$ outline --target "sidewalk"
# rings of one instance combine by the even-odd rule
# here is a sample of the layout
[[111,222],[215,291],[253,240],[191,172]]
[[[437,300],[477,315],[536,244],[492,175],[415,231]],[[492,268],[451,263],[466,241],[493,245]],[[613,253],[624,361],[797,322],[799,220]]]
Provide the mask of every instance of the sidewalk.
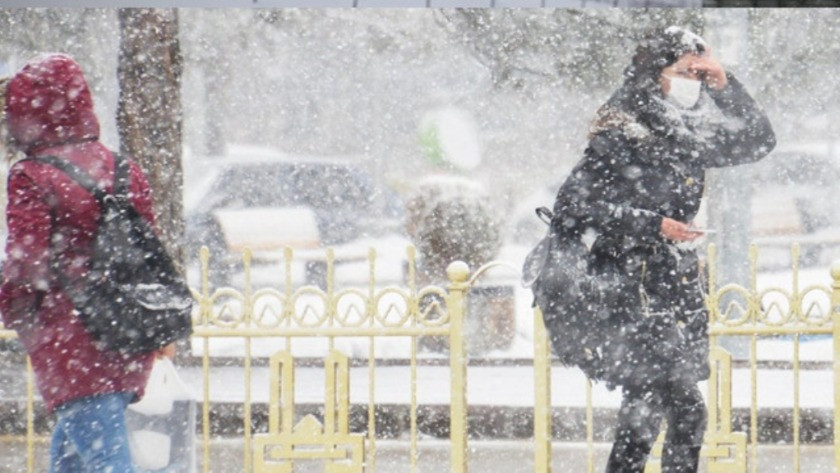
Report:
[[[534,471],[533,442],[527,440],[515,441],[480,441],[472,440],[469,444],[468,471],[482,473],[525,473]],[[410,443],[406,440],[376,441],[375,472],[390,473],[410,471]],[[211,441],[210,454],[211,471],[222,472],[243,471],[244,460],[243,443],[241,439],[216,439]],[[577,473],[586,472],[588,467],[588,449],[584,443],[557,443],[552,444],[552,472],[557,473]],[[417,473],[437,473],[449,471],[450,445],[445,440],[419,440]],[[762,473],[788,473],[794,471],[793,448],[782,446],[761,446],[758,453],[758,470]],[[18,440],[2,439],[0,443],[0,473],[17,473],[26,470],[25,444]],[[811,473],[827,473],[833,471],[833,449],[829,447],[804,447],[800,450],[801,470]],[[597,442],[594,446],[594,472],[603,471],[610,444]],[[40,439],[35,448],[36,471],[45,471],[48,456],[46,439]],[[296,473],[323,473],[323,465],[315,462],[302,463],[294,469]],[[197,451],[198,471],[202,471],[203,449],[199,443]],[[703,464],[700,471],[706,471]],[[369,466],[372,460],[368,457]]]
[[[533,435],[534,373],[532,366],[470,366],[467,377],[470,434],[481,438],[516,439]],[[758,418],[761,443],[792,442],[793,372],[782,369],[759,369],[758,374]],[[377,407],[377,431],[385,437],[399,436],[408,431],[412,384],[410,367],[400,365],[375,367],[374,401]],[[808,443],[831,444],[833,436],[833,372],[825,370],[803,370],[800,374],[801,440]],[[576,441],[585,439],[586,400],[585,379],[579,370],[554,366],[552,373],[553,426],[555,438]],[[416,379],[418,427],[422,434],[445,439],[448,429],[450,393],[450,374],[448,366],[418,366]],[[242,406],[245,399],[245,374],[242,366],[212,366],[209,378],[209,393],[214,435],[235,435],[242,425]],[[25,430],[25,386],[22,369],[5,368],[0,374],[7,381],[0,388],[0,434],[18,434]],[[324,401],[325,375],[320,367],[298,367],[295,373],[296,414],[321,413]],[[596,440],[609,440],[620,399],[620,392],[607,390],[602,384],[595,384],[592,391]],[[350,367],[351,431],[365,431],[369,399],[369,370],[367,366]],[[748,431],[751,393],[749,369],[735,369],[733,375],[733,430]],[[265,428],[269,393],[269,368],[255,365],[252,369],[250,398],[255,429]],[[203,399],[203,375],[200,366],[181,366],[179,372],[200,403]],[[36,401],[36,428],[39,433],[47,429],[41,403]],[[702,382],[701,389],[705,396],[706,386]]]

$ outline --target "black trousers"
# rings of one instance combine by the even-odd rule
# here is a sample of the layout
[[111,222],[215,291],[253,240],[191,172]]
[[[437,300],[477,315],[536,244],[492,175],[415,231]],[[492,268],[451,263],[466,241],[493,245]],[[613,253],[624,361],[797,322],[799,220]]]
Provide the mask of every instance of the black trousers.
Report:
[[699,454],[706,425],[706,408],[696,381],[679,376],[667,378],[654,384],[626,384],[623,389],[622,405],[619,412],[614,444],[607,465],[606,473],[642,473],[650,451],[659,433],[662,419],[668,421],[662,460],[662,473],[696,473],[698,466]]

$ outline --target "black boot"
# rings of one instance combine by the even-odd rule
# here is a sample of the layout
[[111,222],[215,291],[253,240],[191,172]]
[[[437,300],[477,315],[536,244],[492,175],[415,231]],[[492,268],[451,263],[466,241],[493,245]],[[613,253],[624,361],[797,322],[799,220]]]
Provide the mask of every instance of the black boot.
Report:
[[666,447],[663,452],[661,473],[697,473],[699,464],[700,446],[693,446],[678,445]]
[[606,473],[643,473],[648,455],[651,448],[650,443],[629,441],[616,441],[613,446],[607,465]]

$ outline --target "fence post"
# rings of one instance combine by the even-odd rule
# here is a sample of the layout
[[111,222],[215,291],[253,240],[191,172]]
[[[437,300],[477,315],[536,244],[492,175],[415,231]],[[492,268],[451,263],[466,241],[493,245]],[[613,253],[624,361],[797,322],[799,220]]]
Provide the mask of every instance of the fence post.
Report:
[[31,362],[31,358],[27,355],[26,360],[26,379],[27,401],[26,405],[27,419],[27,431],[26,435],[27,455],[27,472],[32,473],[35,471],[34,464],[35,457],[34,450],[35,435],[34,418],[34,398],[35,392],[34,375]]
[[469,289],[469,266],[460,260],[450,264],[447,268],[447,275],[449,279],[449,285],[446,304],[449,313],[450,329],[450,365],[451,387],[450,422],[451,458],[451,473],[467,473],[467,383],[466,376],[467,360],[464,335],[464,323],[466,303],[466,294]]
[[[202,469],[204,473],[210,473],[210,418],[209,373],[209,336],[205,334],[203,337],[202,370],[203,386],[202,391],[203,395],[202,402],[202,432],[203,454]],[[210,297],[209,274],[209,261],[210,255],[208,246],[202,246],[200,251],[201,271],[201,299],[199,304],[200,312],[199,322],[202,329],[207,330],[210,326],[210,321],[212,316],[213,304]]]
[[550,354],[549,341],[541,310],[535,306],[534,313],[534,358],[533,362],[535,386],[534,423],[535,457],[535,473],[551,473],[551,411]]
[[832,284],[831,305],[833,328],[834,364],[834,398],[833,421],[834,449],[835,471],[840,473],[840,366],[840,260],[833,262],[831,268]]

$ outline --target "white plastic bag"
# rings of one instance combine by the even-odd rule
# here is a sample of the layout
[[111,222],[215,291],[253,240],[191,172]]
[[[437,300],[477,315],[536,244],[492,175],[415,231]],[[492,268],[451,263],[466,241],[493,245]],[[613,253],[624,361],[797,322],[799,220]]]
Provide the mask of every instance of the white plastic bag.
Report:
[[171,360],[165,357],[156,359],[145,390],[145,395],[139,402],[129,405],[126,417],[130,447],[134,464],[142,470],[160,470],[178,465],[177,471],[195,471],[194,446],[195,410],[195,397],[179,376]]
[[138,467],[145,470],[158,470],[167,467],[170,462],[172,441],[169,435],[149,430],[138,430],[130,433],[129,438],[129,443],[132,454],[133,463]]

